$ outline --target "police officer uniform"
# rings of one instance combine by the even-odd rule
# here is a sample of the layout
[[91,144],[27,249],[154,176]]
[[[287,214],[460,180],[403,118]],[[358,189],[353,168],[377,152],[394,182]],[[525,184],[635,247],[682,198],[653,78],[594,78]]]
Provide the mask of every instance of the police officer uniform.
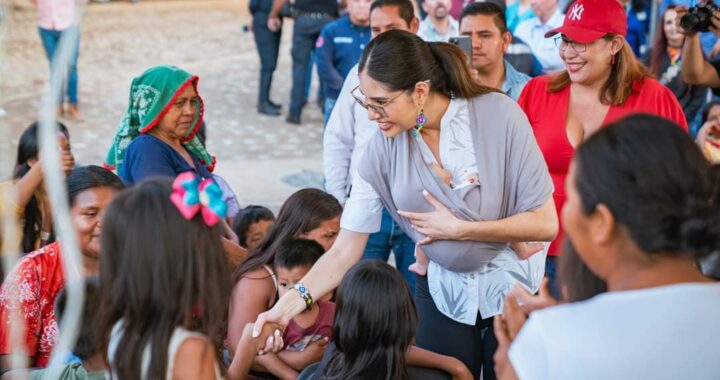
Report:
[[310,63],[310,56],[321,31],[324,26],[338,16],[338,7],[337,0],[295,0],[293,8],[294,26],[291,53],[293,62],[290,107],[286,120],[291,123],[299,124],[304,101],[304,91],[307,80],[307,70]]
[[250,0],[249,7],[253,17],[252,22],[252,27],[254,38],[260,58],[260,76],[258,100],[258,112],[272,116],[276,116],[280,115],[280,105],[275,103],[270,100],[269,95],[272,81],[272,77],[277,65],[278,56],[281,36],[281,29],[276,32],[269,30],[267,25],[270,12],[273,4],[273,0]]

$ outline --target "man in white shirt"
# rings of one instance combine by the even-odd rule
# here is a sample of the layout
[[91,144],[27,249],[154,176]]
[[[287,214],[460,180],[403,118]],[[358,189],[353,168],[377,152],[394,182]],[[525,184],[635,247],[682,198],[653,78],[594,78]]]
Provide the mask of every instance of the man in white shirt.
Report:
[[422,4],[423,9],[427,14],[426,18],[421,22],[417,34],[424,40],[430,42],[448,42],[449,38],[457,36],[459,30],[458,23],[450,14],[450,10],[452,5],[451,0],[425,0]]
[[[353,177],[364,149],[370,139],[378,130],[377,123],[368,119],[368,111],[357,103],[351,93],[359,84],[358,68],[356,64],[350,71],[345,80],[339,96],[328,121],[324,134],[323,147],[323,156],[326,191],[336,197],[343,205],[348,198]],[[407,269],[414,261],[414,243],[391,218],[388,212],[384,209],[380,232],[370,235],[363,258],[387,260],[391,250],[395,254],[396,265],[408,282],[411,289],[414,289],[415,275]],[[372,38],[388,30],[398,29],[417,33],[419,21],[415,16],[411,0],[375,0],[370,9],[370,25]]]
[[514,35],[530,46],[533,53],[543,66],[543,70],[547,73],[557,71],[563,69],[564,65],[554,41],[545,37],[546,32],[562,25],[564,18],[558,7],[557,0],[531,0],[530,3],[536,17],[521,22],[516,29]]

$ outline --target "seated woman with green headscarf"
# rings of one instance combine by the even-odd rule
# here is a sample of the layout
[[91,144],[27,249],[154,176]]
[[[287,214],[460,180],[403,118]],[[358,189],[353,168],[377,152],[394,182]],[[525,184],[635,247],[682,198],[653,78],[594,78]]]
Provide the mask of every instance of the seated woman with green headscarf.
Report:
[[[175,66],[163,65],[150,68],[132,81],[128,106],[105,162],[105,167],[116,172],[128,187],[149,177],[169,177],[173,178],[182,173],[191,170],[203,179],[212,177],[211,173],[215,164],[215,158],[208,153],[196,134],[201,127],[204,109],[202,100],[196,91],[199,78]],[[244,261],[247,252],[238,245],[238,239],[224,219],[222,223],[224,238],[222,242],[231,264],[236,265]]]
[[210,177],[215,163],[214,157],[210,155],[195,135],[201,125],[203,116],[203,103],[197,91],[197,85],[199,78],[175,66],[162,65],[150,68],[132,81],[128,108],[122,120],[106,159],[105,166],[117,172],[128,187],[148,177],[174,177],[183,172],[191,170],[204,179]]

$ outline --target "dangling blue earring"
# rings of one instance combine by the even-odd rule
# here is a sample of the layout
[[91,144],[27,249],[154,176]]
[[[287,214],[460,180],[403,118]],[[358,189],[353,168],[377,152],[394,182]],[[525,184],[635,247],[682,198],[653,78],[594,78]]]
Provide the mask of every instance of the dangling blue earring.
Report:
[[423,111],[422,107],[419,113],[416,118],[416,125],[413,130],[412,132],[414,137],[417,137],[422,129],[426,124],[427,123],[427,119],[424,113],[424,109]]

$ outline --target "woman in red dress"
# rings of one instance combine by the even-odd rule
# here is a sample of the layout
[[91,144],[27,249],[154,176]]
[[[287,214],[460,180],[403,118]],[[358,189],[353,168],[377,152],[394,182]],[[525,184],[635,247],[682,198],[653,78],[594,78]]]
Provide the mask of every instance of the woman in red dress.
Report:
[[[569,9],[562,26],[547,33],[546,37],[554,37],[566,67],[562,72],[535,78],[527,84],[519,99],[519,103],[527,115],[552,176],[555,190],[553,195],[557,211],[561,210],[565,200],[564,183],[575,148],[601,127],[632,113],[648,113],[663,117],[675,122],[687,130],[687,123],[681,107],[671,91],[649,76],[648,71],[637,59],[625,38],[627,31],[627,17],[623,8],[618,1],[598,0],[577,0]],[[548,251],[547,275],[550,279],[551,288],[554,284],[555,258],[559,254],[563,234],[562,221],[560,232]],[[642,148],[642,141],[638,141],[638,149]]]
[[[10,344],[10,318],[19,317],[24,324],[25,337],[24,347],[30,367],[46,367],[58,335],[58,324],[54,309],[55,299],[65,284],[65,274],[62,263],[62,246],[60,242],[55,242],[30,253],[22,258],[8,276],[0,289],[0,371],[8,369],[10,364],[7,357],[14,349]],[[73,170],[67,178],[67,184],[70,208],[70,216],[76,235],[78,245],[82,255],[82,268],[73,268],[86,276],[98,275],[99,262],[101,222],[106,207],[118,192],[125,188],[122,181],[110,171],[97,166],[85,166]]]

